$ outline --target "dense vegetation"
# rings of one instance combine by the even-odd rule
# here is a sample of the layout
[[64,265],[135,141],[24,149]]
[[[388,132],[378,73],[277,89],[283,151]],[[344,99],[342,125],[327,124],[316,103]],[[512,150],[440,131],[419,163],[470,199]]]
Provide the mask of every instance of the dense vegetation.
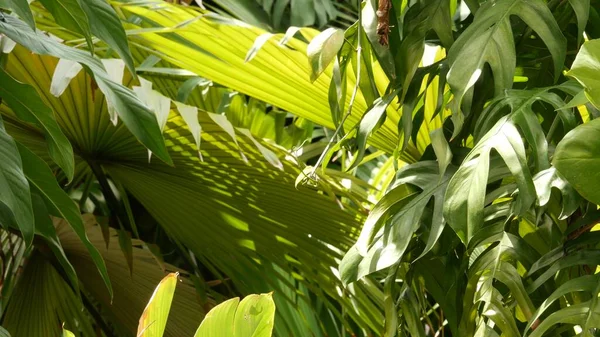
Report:
[[129,0],[0,0],[0,325],[13,337],[72,335],[77,336],[162,336],[257,336],[336,336],[595,336],[600,334],[600,231],[600,2],[596,0],[236,0],[191,1]]

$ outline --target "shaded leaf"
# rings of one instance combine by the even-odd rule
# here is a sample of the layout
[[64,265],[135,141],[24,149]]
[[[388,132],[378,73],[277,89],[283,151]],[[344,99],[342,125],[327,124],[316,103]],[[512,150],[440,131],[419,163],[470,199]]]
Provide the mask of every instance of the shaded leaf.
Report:
[[[2,119],[0,117],[0,154],[3,159],[0,162],[0,202],[4,205],[11,216],[10,221],[14,221],[21,233],[25,242],[28,246],[32,244],[34,233],[34,217],[31,198],[29,191],[29,185],[22,168],[22,160],[15,142],[11,136],[6,133]],[[3,227],[7,227],[11,224],[3,223]]]
[[7,17],[5,22],[0,22],[0,31],[8,36],[13,40],[35,53],[43,55],[51,55],[59,58],[63,58],[81,63],[94,75],[94,79],[108,100],[113,106],[129,130],[146,146],[163,161],[170,163],[171,159],[168,154],[154,114],[139,101],[131,90],[111,80],[100,61],[82,51],[68,47],[39,32],[34,32],[26,28],[22,22],[14,18]]
[[68,221],[70,225],[87,248],[107,287],[112,297],[112,289],[104,261],[96,248],[92,245],[87,237],[82,219],[78,208],[74,201],[60,188],[51,170],[45,162],[28,149],[20,144],[16,144],[23,162],[23,169],[24,173],[32,187],[36,189],[44,199],[44,201],[52,214],[56,214]]
[[51,157],[64,171],[69,180],[73,179],[74,171],[74,163],[73,150],[69,141],[60,128],[56,120],[52,109],[43,102],[35,89],[27,84],[21,83],[17,81],[7,74],[4,70],[0,69],[0,80],[3,84],[0,88],[0,96],[19,118],[25,121],[36,125],[42,129],[45,134],[48,145],[48,149]]

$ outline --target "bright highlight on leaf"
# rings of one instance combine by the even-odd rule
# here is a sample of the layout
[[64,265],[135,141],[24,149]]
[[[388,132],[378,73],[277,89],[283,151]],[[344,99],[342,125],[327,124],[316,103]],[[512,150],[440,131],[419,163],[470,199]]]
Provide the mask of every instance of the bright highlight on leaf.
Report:
[[178,280],[179,273],[171,273],[164,278],[156,288],[145,309],[144,312],[140,318],[136,337],[162,337],[166,326],[175,290]]
[[338,29],[332,28],[328,28],[313,39],[308,45],[307,50],[308,59],[312,69],[311,81],[315,81],[319,76],[331,62],[337,54],[341,47],[344,41],[344,32]]
[[264,294],[260,295],[248,295],[240,302],[239,298],[234,298],[224,302],[212,309],[207,315],[199,327],[194,337],[270,337],[274,326],[275,312],[275,305],[272,298],[272,294]]

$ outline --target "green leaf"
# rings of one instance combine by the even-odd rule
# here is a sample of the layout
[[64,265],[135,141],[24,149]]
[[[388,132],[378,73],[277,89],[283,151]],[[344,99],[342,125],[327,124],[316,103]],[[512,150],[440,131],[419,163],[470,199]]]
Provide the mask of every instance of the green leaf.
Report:
[[24,121],[34,124],[41,128],[46,136],[49,152],[51,157],[63,170],[70,181],[73,177],[74,173],[74,160],[73,149],[69,141],[60,128],[56,120],[52,109],[44,103],[35,89],[29,85],[17,81],[8,74],[2,69],[0,69],[0,80],[3,84],[0,88],[0,96],[4,102],[9,106],[18,117]]
[[136,73],[132,55],[130,51],[127,36],[119,18],[112,7],[104,0],[78,0],[81,6],[88,18],[91,31],[95,36],[106,42],[109,47],[116,51],[134,77]]
[[560,76],[566,54],[566,39],[563,35],[551,12],[543,0],[526,1],[522,0],[501,0],[499,1],[487,1],[476,12],[475,19],[453,44],[448,54],[450,69],[448,76],[448,82],[456,96],[456,106],[459,106],[468,89],[472,87],[478,79],[482,72],[485,64],[489,64],[493,74],[496,94],[500,94],[504,90],[512,86],[516,62],[516,57],[514,41],[510,18],[513,15],[520,17],[525,23],[539,35],[550,51],[554,62],[554,74],[556,79]]
[[135,95],[133,91],[111,80],[104,67],[100,61],[80,50],[74,49],[62,44],[40,32],[34,32],[25,27],[21,21],[11,17],[6,17],[6,22],[0,21],[0,31],[16,42],[24,46],[35,53],[43,55],[51,55],[59,58],[63,58],[81,63],[85,66],[86,70],[93,74],[95,80],[99,87],[106,97],[108,102],[113,105],[126,126],[145,146],[166,163],[172,163],[168,153],[155,116]]
[[451,162],[453,155],[446,139],[442,128],[436,129],[430,132],[431,144],[437,159],[439,167],[440,176],[443,177],[448,166]]
[[0,337],[11,337],[10,333],[2,327],[0,325]]
[[76,272],[74,268],[68,259],[64,251],[56,232],[56,230],[51,219],[43,199],[38,193],[32,193],[32,200],[34,208],[35,226],[36,234],[42,236],[52,251],[59,263],[76,293],[79,294],[79,281]]
[[[15,142],[11,136],[6,133],[2,119],[0,117],[0,157],[3,158],[0,162],[0,203],[6,207],[11,216],[11,220],[15,222],[20,231],[27,246],[32,244],[34,233],[34,217],[31,198],[29,191],[29,185],[23,171],[22,160]],[[7,228],[9,224],[3,224]]]
[[425,48],[425,39],[428,32],[433,29],[447,49],[453,44],[452,27],[452,23],[449,0],[436,0],[422,3],[418,2],[409,8],[406,14],[403,30],[404,38],[395,57],[395,61],[398,78],[403,79],[402,85],[403,89],[403,97],[405,96],[421,61]]
[[57,214],[67,221],[87,248],[111,296],[112,296],[112,289],[105,263],[97,249],[92,245],[86,235],[84,225],[78,208],[74,201],[60,188],[52,172],[46,163],[23,145],[16,143],[23,162],[23,171],[31,186],[43,197],[47,207],[53,214]]
[[222,303],[210,311],[200,325],[194,337],[270,337],[274,326],[275,304],[271,294],[263,294],[259,295],[252,295],[246,296],[240,303],[239,298],[231,299]]
[[600,204],[600,170],[596,169],[600,166],[600,139],[598,136],[600,133],[600,120],[596,119],[577,127],[568,133],[559,143],[556,148],[552,163],[567,181],[586,199],[596,204]]
[[483,227],[483,212],[485,204],[486,191],[490,168],[490,152],[494,148],[506,163],[511,173],[515,177],[519,192],[515,205],[514,212],[518,215],[522,214],[528,209],[535,199],[535,190],[530,172],[527,163],[524,144],[518,131],[505,115],[495,125],[475,146],[467,156],[449,183],[446,195],[446,202],[444,206],[444,214],[449,224],[457,234],[463,243],[467,245],[471,239]]
[[344,42],[344,31],[334,28],[328,28],[315,37],[310,43],[307,48],[307,56],[312,69],[312,72],[310,78],[313,83],[334,59]]
[[81,6],[84,1],[80,0],[39,0],[43,5],[52,15],[58,24],[71,31],[84,36],[87,42],[89,50],[93,53],[94,47],[90,30],[90,26],[88,21],[88,17]]
[[118,230],[119,245],[123,253],[123,254],[127,261],[128,267],[129,265],[130,274],[133,274],[133,256],[132,245],[131,234],[127,231],[123,229]]
[[35,25],[35,21],[31,10],[29,6],[29,1],[25,0],[6,0],[8,5],[10,9],[14,12],[30,26],[32,30],[36,29]]
[[583,34],[588,21],[590,8],[590,0],[569,0],[569,3],[573,9],[575,13],[577,18],[578,34],[578,44],[581,40],[583,38]]
[[165,329],[178,279],[178,273],[171,273],[162,280],[156,288],[149,301],[141,317],[140,318],[136,337],[162,337]]
[[585,88],[585,92],[590,102],[600,109],[600,39],[596,39],[584,43],[580,49],[573,63],[570,71],[566,75],[574,78]]
[[[599,284],[600,279],[600,275],[597,274],[593,275],[585,275],[568,281],[561,285],[549,296],[544,300],[530,320],[524,332],[528,332],[531,327],[535,322],[539,323],[539,319],[544,312],[557,300],[570,293],[577,292],[593,292]],[[538,328],[535,329],[535,334],[543,335],[543,334],[548,328],[552,326],[549,322],[543,323],[548,319],[544,319]],[[567,313],[560,310],[555,312],[557,317]],[[541,327],[541,329],[537,330]]]
[[63,328],[63,330],[62,337],[75,337],[75,336],[72,332],[68,330]]
[[386,117],[386,110],[393,100],[398,94],[401,88],[399,88],[375,100],[371,109],[364,114],[358,126],[356,140],[358,151],[352,165],[349,170],[355,167],[361,163],[365,153],[367,144],[368,137],[376,131],[383,123]]

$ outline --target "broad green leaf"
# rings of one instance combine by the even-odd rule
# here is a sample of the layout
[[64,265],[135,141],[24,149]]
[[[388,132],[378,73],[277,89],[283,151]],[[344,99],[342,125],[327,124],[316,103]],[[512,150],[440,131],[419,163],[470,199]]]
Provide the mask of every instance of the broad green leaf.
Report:
[[29,6],[29,0],[6,0],[6,4],[10,7],[10,9],[14,12],[30,26],[32,30],[36,29],[35,25],[35,21],[31,10]]
[[535,199],[535,190],[530,172],[527,164],[524,145],[521,136],[516,128],[506,117],[502,117],[495,125],[475,146],[467,156],[449,183],[446,194],[446,201],[444,207],[444,214],[449,224],[466,246],[471,239],[483,226],[483,219],[487,184],[490,170],[490,153],[493,148],[498,152],[507,165],[509,170],[515,178],[519,190],[519,194],[515,203],[514,212],[519,215],[527,211]]
[[91,32],[97,37],[106,42],[108,46],[118,53],[120,57],[125,63],[133,76],[136,74],[133,59],[129,47],[125,31],[113,8],[109,4],[106,0],[79,0],[81,7],[89,19],[89,24]]
[[274,324],[275,312],[275,307],[271,292],[270,294],[254,295],[248,295],[240,302],[236,311],[234,321],[234,332],[233,336],[247,337],[269,337],[271,336]]
[[590,8],[590,0],[569,0],[569,3],[573,9],[575,13],[577,18],[578,34],[578,44],[581,40],[583,38],[583,34],[588,21]]
[[164,278],[156,288],[145,309],[144,312],[140,318],[136,337],[162,337],[165,330],[174,294],[178,279],[178,273],[171,273]]
[[452,23],[449,0],[435,0],[422,3],[419,2],[409,8],[404,19],[405,21],[403,30],[402,30],[404,37],[395,56],[396,71],[398,79],[403,79],[402,85],[403,89],[402,97],[405,96],[421,61],[425,48],[425,39],[428,32],[432,29],[441,40],[444,47],[449,48],[454,43],[452,32]]
[[[453,170],[449,170],[444,176],[440,177],[437,163],[433,161],[425,161],[405,166],[398,171],[394,185],[372,210],[358,239],[357,243],[344,257],[340,265],[341,278],[346,282],[355,281],[364,276],[397,263],[402,257],[417,230],[421,227],[426,227],[429,234],[425,242],[425,247],[416,259],[420,259],[431,250],[441,235],[445,225],[443,214],[444,196],[448,182],[452,176]],[[429,216],[424,216],[428,202],[434,197],[433,209]],[[376,227],[371,227],[375,221]],[[421,219],[428,218],[427,222]],[[372,233],[376,235],[368,237]]]
[[77,331],[83,336],[95,336],[96,332],[88,313],[84,308],[78,296],[53,265],[49,262],[47,257],[38,251],[34,251],[28,258],[27,263],[23,268],[19,280],[15,286],[8,305],[4,308],[2,326],[15,337],[24,336],[61,336],[63,332],[63,327],[71,331]]
[[[106,246],[102,231],[94,216],[90,214],[83,214],[83,219],[90,242],[99,249],[105,261],[114,291],[114,296],[112,300],[85,246],[64,220],[55,218],[55,227],[66,254],[77,272],[78,277],[82,285],[97,303],[105,316],[113,325],[118,336],[136,336],[139,320],[150,298],[161,280],[166,276],[164,269],[174,271],[179,270],[175,266],[164,263],[160,264],[149,250],[143,247],[149,245],[139,240],[132,239],[133,268],[135,273],[130,274],[130,268],[118,243],[118,234],[116,229],[109,228],[108,233],[111,238],[110,244]],[[204,302],[199,302],[194,286],[186,278],[178,283],[171,307],[169,320],[163,337],[192,336],[204,314],[203,305],[213,305],[211,298]]]
[[465,94],[475,83],[481,74],[486,63],[490,66],[493,74],[496,94],[500,94],[504,89],[511,88],[515,71],[516,59],[514,39],[510,20],[510,16],[514,15],[519,17],[534,31],[538,34],[548,48],[553,58],[555,80],[561,73],[566,53],[566,39],[563,35],[551,12],[543,0],[526,1],[522,0],[502,0],[498,1],[487,1],[476,12],[475,19],[453,44],[448,55],[450,70],[448,74],[448,81],[457,99],[455,111],[459,112],[458,108]]
[[418,194],[414,188],[406,185],[400,185],[388,191],[388,192],[377,204],[371,211],[364,224],[360,235],[356,244],[359,252],[364,256],[367,254],[369,247],[373,241],[373,239],[382,226],[384,222],[391,213],[393,214],[400,210],[410,200]]
[[90,27],[87,15],[81,7],[85,1],[77,0],[39,0],[43,5],[52,15],[57,23],[62,26],[73,32],[75,32],[85,37],[89,49],[93,54],[94,46],[90,30]]
[[553,164],[562,175],[583,197],[596,204],[600,204],[600,170],[595,169],[600,167],[600,147],[598,135],[600,132],[600,120],[596,119],[579,126],[569,132],[558,144],[553,159]]
[[375,100],[373,107],[364,114],[358,126],[356,140],[358,148],[358,152],[350,168],[350,169],[355,167],[362,162],[366,149],[368,137],[378,129],[383,123],[386,117],[386,110],[391,103],[397,96],[401,89],[399,88]]
[[557,188],[561,193],[563,207],[558,219],[564,219],[573,214],[579,206],[579,198],[572,186],[562,178],[562,175],[553,167],[546,170],[538,172],[533,178],[538,200],[538,204],[541,206],[547,205],[550,199],[552,188]]
[[[0,155],[3,159],[0,163],[0,202],[4,207],[3,211],[8,211],[11,219],[7,221],[14,221],[21,233],[25,242],[28,246],[32,243],[34,234],[34,216],[28,182],[23,171],[22,160],[15,142],[11,136],[6,133],[2,119],[0,117]],[[11,224],[2,223],[3,227],[7,228]]]
[[[557,288],[551,295],[547,297],[537,310],[534,316],[530,320],[525,330],[526,334],[528,331],[535,322],[539,323],[539,319],[544,312],[557,300],[566,295],[573,292],[593,292],[599,283],[600,279],[598,274],[593,275],[585,275],[568,281]],[[546,330],[545,326],[550,327],[552,326],[546,322],[539,333],[541,336]],[[561,313],[560,309],[557,313]],[[560,314],[556,315],[560,317]]]
[[238,298],[231,299],[222,303],[210,311],[200,325],[194,337],[270,337],[274,326],[275,304],[271,294],[263,294],[261,295],[248,295],[240,302]]
[[576,79],[585,89],[586,95],[591,103],[600,109],[600,39],[595,39],[597,40],[586,41],[580,49],[567,75]]
[[210,311],[203,320],[194,336],[195,337],[221,337],[234,336],[234,321],[236,312],[240,302],[239,298],[234,298],[221,303]]
[[308,59],[312,69],[312,73],[310,77],[311,81],[315,81],[333,60],[342,46],[344,39],[344,31],[334,28],[328,28],[313,39],[307,47],[307,51]]
[[0,326],[0,337],[11,337],[10,333],[7,330]]
[[63,269],[66,276],[74,290],[78,293],[79,291],[79,283],[76,272],[65,254],[64,250],[57,235],[56,231],[43,199],[38,193],[32,193],[32,200],[34,208],[35,226],[36,234],[42,236]]
[[23,162],[23,171],[30,184],[43,198],[50,212],[58,215],[67,221],[87,248],[109,292],[112,297],[112,289],[110,281],[104,261],[96,248],[89,242],[79,210],[73,200],[61,189],[47,164],[28,149],[21,144],[17,144],[18,149]]
[[563,86],[554,86],[530,90],[506,90],[502,96],[497,96],[481,114],[478,119],[474,129],[474,138],[477,141],[490,130],[499,119],[506,114],[506,107],[510,108],[510,112],[507,116],[515,125],[519,126],[524,138],[529,144],[533,152],[534,161],[536,170],[544,170],[549,168],[548,141],[544,129],[540,124],[538,115],[534,110],[534,104],[541,102],[547,103],[556,110],[549,110],[550,116],[556,114],[562,123],[563,130],[568,131],[575,127],[576,121],[572,113],[563,109],[565,104],[563,99],[556,93],[551,90],[556,90],[565,91]]
[[[332,81],[330,68],[326,69],[316,81],[310,82],[312,70],[306,55],[307,44],[299,39],[291,38],[283,49],[273,38],[265,43],[252,62],[244,63],[244,58],[254,42],[264,31],[257,28],[228,25],[223,23],[218,24],[204,17],[200,18],[194,12],[186,11],[179,7],[170,5],[162,1],[150,1],[142,6],[125,5],[121,7],[127,19],[133,16],[143,18],[144,23],[157,28],[176,26],[184,22],[188,23],[185,28],[173,33],[191,43],[187,44],[164,38],[164,34],[152,33],[130,36],[132,43],[153,50],[162,58],[173,64],[214,82],[255,98],[318,124],[334,130],[337,126],[332,117],[329,102],[329,85]],[[369,143],[389,153],[393,153],[398,143],[397,126],[399,118],[396,114],[389,114],[383,126],[370,138]],[[345,123],[348,129],[356,125],[364,113],[369,107],[360,89],[353,104],[352,112]],[[375,83],[381,93],[390,84],[386,75],[378,65],[373,64]],[[408,148],[401,155],[402,160],[413,162],[420,156],[413,145],[409,144]],[[349,102],[355,83],[355,77],[349,72],[345,101]],[[301,32],[309,40],[317,34],[314,29],[302,28]],[[202,35],[185,33],[188,29],[203,33]],[[392,103],[389,111],[398,109],[398,104]]]
[[52,109],[43,102],[34,88],[27,84],[18,82],[4,71],[0,68],[0,80],[3,84],[0,88],[0,97],[2,97],[3,103],[7,104],[20,119],[38,126],[45,133],[49,152],[52,159],[63,169],[69,180],[73,179],[74,171],[74,165],[73,150],[69,141],[60,128],[56,120]]
[[167,151],[156,119],[153,113],[140,102],[131,90],[111,80],[104,67],[98,59],[87,54],[83,51],[68,47],[41,33],[29,30],[21,21],[11,17],[6,17],[6,22],[0,22],[0,31],[8,36],[13,40],[35,53],[43,55],[50,55],[82,63],[93,76],[100,89],[105,95],[109,103],[113,105],[123,122],[139,140],[143,144],[163,161],[171,164],[171,160]]

